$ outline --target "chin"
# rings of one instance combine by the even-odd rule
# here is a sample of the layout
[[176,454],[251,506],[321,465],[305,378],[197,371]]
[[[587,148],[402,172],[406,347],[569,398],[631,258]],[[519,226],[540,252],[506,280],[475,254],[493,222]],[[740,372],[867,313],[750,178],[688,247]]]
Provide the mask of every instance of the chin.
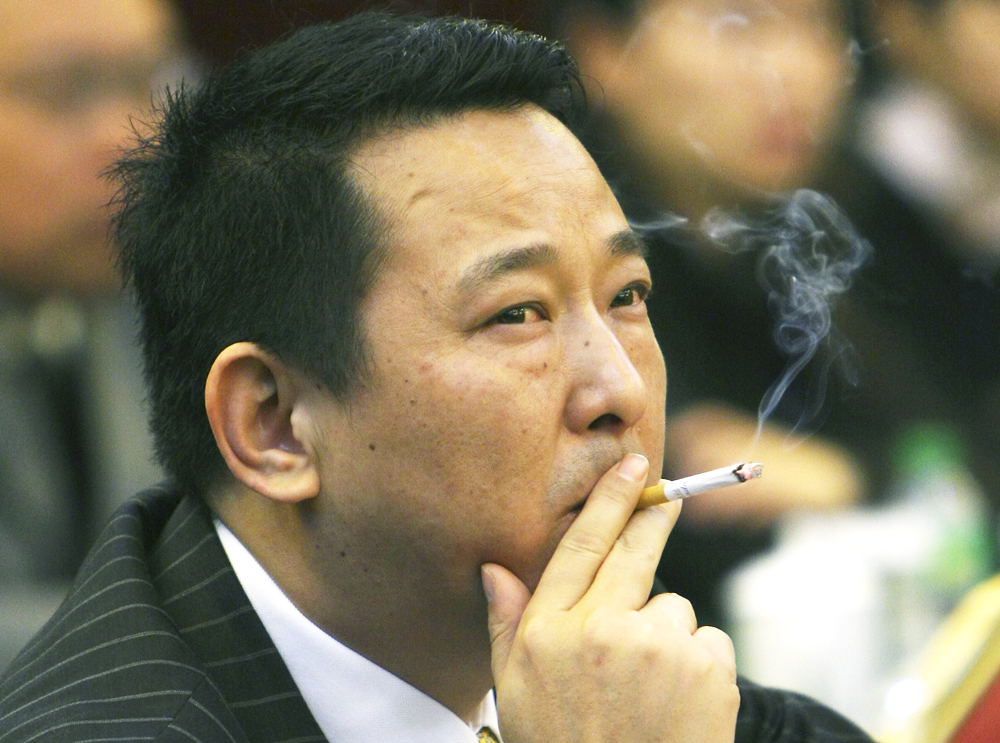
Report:
[[534,562],[535,567],[527,571],[525,575],[519,576],[528,588],[533,592],[544,571],[558,546],[582,509],[583,502],[566,513],[556,524],[552,532],[548,545],[540,551],[539,556]]

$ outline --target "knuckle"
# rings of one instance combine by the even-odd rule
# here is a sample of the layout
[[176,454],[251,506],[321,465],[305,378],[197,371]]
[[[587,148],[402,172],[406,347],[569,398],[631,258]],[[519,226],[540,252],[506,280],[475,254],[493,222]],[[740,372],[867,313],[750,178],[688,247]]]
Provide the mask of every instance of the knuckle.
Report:
[[548,621],[540,617],[523,619],[518,629],[522,646],[527,653],[534,655],[550,646],[552,639]]
[[547,667],[550,658],[563,655],[560,633],[552,631],[551,622],[539,618],[522,621],[518,631],[518,638],[519,656],[525,667],[537,669]]
[[673,593],[666,593],[656,596],[654,600],[659,604],[660,610],[671,620],[672,624],[676,627],[691,621],[695,618],[695,614],[693,606],[689,600],[679,594]]
[[618,547],[623,553],[646,562],[659,560],[662,549],[658,542],[651,540],[648,536],[640,534],[630,530],[624,530],[618,539]]
[[633,481],[627,480],[615,469],[615,476],[605,475],[594,488],[591,498],[601,501],[602,509],[612,510],[616,512],[632,512],[638,499],[639,485]]
[[628,646],[628,634],[625,632],[617,612],[600,607],[588,613],[581,626],[581,643],[582,657],[586,659],[587,666],[593,670],[598,670],[608,665],[613,658],[616,663],[621,662],[624,646]]
[[687,615],[694,616],[695,612],[691,601],[685,597],[678,594],[672,594],[671,600],[675,605],[677,611]]
[[611,610],[604,607],[597,607],[587,614],[582,623],[581,634],[585,645],[593,647],[599,647],[607,645],[612,634],[611,626],[614,622]]
[[603,536],[596,530],[589,528],[580,528],[567,534],[562,543],[562,549],[576,556],[591,560],[603,560],[609,551],[609,546]]
[[614,505],[623,509],[632,507],[636,499],[635,493],[637,486],[633,481],[627,480],[620,476],[610,483],[602,496],[611,501]]

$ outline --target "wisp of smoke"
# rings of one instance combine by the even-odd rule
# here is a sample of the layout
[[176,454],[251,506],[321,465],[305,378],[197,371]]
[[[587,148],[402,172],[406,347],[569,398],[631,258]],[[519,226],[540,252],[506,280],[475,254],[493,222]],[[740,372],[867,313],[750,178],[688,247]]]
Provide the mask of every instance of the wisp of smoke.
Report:
[[[788,358],[785,370],[764,395],[758,410],[758,431],[773,412],[792,383],[814,357],[825,339],[835,346],[829,355],[830,363],[848,348],[846,340],[832,335],[831,309],[834,299],[850,287],[852,276],[872,252],[870,244],[858,235],[848,219],[830,198],[816,191],[801,189],[779,199],[779,203],[762,216],[751,218],[717,209],[710,210],[701,223],[702,233],[717,245],[731,252],[759,250],[758,279],[768,294],[768,302],[775,317],[774,342]],[[816,418],[823,406],[829,365],[820,371],[813,399],[807,402],[792,432],[798,431]],[[853,370],[844,367],[851,383],[857,383]]]
[[640,221],[629,219],[629,224],[632,229],[641,234],[646,234],[655,232],[675,229],[688,224],[690,220],[679,215],[670,213],[666,213],[656,218],[648,220]]

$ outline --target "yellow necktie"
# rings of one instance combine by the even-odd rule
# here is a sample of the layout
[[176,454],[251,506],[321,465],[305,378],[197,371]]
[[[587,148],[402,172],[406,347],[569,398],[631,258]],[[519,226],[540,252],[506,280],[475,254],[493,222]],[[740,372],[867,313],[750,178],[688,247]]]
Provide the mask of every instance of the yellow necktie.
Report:
[[500,743],[499,739],[493,731],[488,727],[482,727],[477,734],[477,738],[480,743]]

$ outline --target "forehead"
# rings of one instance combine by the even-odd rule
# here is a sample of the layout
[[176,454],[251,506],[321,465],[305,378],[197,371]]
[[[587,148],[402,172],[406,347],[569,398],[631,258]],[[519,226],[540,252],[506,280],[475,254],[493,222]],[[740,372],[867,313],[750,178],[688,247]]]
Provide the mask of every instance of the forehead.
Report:
[[159,47],[171,43],[177,31],[175,18],[170,5],[161,0],[26,0],[1,0],[0,5],[0,24],[4,39],[0,47],[0,68],[50,61],[53,54],[64,57],[83,56],[109,57],[119,55],[133,55],[141,57],[156,53],[158,49],[149,49],[150,44]]
[[445,253],[448,261],[459,261],[464,253],[479,253],[496,246],[543,244],[559,247],[575,236],[593,235],[602,239],[627,227],[619,206],[592,159],[577,139],[555,118],[536,107],[528,106],[512,111],[471,111],[426,127],[391,134],[364,145],[353,159],[356,177],[384,213],[391,252],[407,249],[421,252],[427,260]]

